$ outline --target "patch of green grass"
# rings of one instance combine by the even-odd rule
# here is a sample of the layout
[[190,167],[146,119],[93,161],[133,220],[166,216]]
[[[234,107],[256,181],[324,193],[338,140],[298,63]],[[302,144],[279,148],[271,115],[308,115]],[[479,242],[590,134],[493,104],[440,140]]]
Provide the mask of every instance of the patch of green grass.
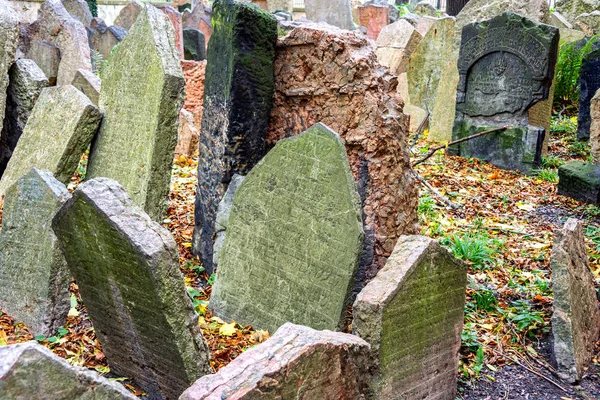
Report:
[[565,162],[558,157],[554,156],[548,156],[542,158],[542,167],[546,169],[551,168],[555,169],[558,168],[565,163]]
[[495,252],[495,250],[490,246],[491,242],[488,237],[484,235],[474,236],[466,234],[462,236],[455,235],[451,238],[447,238],[439,242],[448,247],[456,257],[466,261],[471,264],[474,268],[479,270],[483,269],[488,265],[492,263],[492,257]]
[[475,308],[480,311],[489,312],[495,310],[497,302],[496,298],[494,295],[493,291],[483,288],[474,292],[472,296],[471,296],[474,301]]
[[436,202],[428,195],[425,195],[419,199],[418,212],[419,216],[426,220],[429,217],[434,217],[437,213],[435,209]]
[[559,179],[558,175],[558,171],[555,169],[539,169],[534,171],[535,176],[536,176],[545,181],[552,183],[558,183]]

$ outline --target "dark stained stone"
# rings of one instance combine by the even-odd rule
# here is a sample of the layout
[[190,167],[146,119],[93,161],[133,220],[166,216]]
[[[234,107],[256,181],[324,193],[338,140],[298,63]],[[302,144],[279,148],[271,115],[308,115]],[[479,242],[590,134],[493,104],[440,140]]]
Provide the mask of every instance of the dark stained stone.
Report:
[[576,160],[567,163],[559,167],[558,171],[559,175],[558,194],[566,196],[582,202],[596,205],[600,203],[600,166],[595,165],[587,162]]
[[65,323],[70,306],[68,289],[71,276],[51,228],[52,219],[61,206],[71,197],[65,186],[54,178],[50,172],[34,169],[19,179],[6,193],[3,212],[2,227],[0,236],[0,307],[6,310],[16,321],[25,323],[34,336],[42,335],[51,336]]
[[201,61],[206,59],[206,51],[205,38],[203,33],[197,29],[191,28],[184,28],[183,31],[183,39],[185,60]]
[[19,19],[17,13],[11,3],[4,0],[0,0],[0,90],[0,130],[4,120],[4,116],[6,104],[6,91],[9,84],[9,70],[14,61],[19,39]]
[[88,37],[91,48],[101,54],[104,60],[108,60],[115,46],[121,42],[125,38],[127,31],[123,28],[119,26],[108,26],[99,18],[94,18],[88,30]]
[[176,243],[166,229],[153,221],[144,211],[133,203],[122,186],[109,178],[97,178],[82,184],[54,218],[52,226],[69,267],[78,284],[81,295],[112,371],[121,376],[131,377],[148,395],[149,399],[176,399],[191,383],[210,370],[208,349],[198,324],[198,316],[186,291],[182,274],[179,270],[179,257]]
[[270,14],[252,3],[217,0],[214,4],[212,16],[214,29],[208,48],[202,124],[200,135],[200,155],[198,170],[199,179],[195,209],[195,224],[193,244],[193,253],[199,255],[207,271],[212,272],[212,259],[214,235],[214,221],[219,201],[234,173],[245,175],[264,156],[266,149],[266,137],[271,109],[273,104],[274,86],[273,66],[277,36],[277,20]]
[[580,140],[588,140],[590,136],[591,117],[590,110],[591,101],[598,89],[600,89],[600,40],[595,40],[593,44],[593,50],[583,57],[581,66],[579,83],[580,87],[580,93],[578,123],[577,138]]

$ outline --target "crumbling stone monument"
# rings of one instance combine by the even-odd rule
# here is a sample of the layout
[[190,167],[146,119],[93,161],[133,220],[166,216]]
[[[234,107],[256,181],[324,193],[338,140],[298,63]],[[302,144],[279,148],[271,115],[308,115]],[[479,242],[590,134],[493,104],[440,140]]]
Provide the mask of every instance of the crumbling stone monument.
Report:
[[456,372],[458,368],[467,278],[466,264],[454,257],[436,241],[422,236],[401,236],[385,267],[361,291],[353,306],[353,332],[370,344],[379,369],[373,384],[378,399],[410,399],[425,398],[454,399],[456,394]]
[[299,134],[317,122],[323,122],[342,137],[362,202],[365,242],[357,280],[362,283],[373,276],[381,268],[392,251],[397,238],[402,234],[417,233],[417,207],[418,195],[407,152],[406,134],[407,128],[402,108],[403,101],[397,91],[397,78],[386,68],[380,65],[369,41],[362,35],[323,25],[309,24],[294,29],[278,41],[275,69],[275,102],[271,116],[267,141],[272,146],[280,139]]
[[195,125],[199,130],[201,125],[204,99],[204,95],[205,75],[207,62],[205,61],[196,62],[192,61],[183,61],[182,59],[181,64],[185,80],[185,92],[186,94],[183,108],[193,114]]
[[54,178],[50,172],[33,168],[9,188],[5,196],[0,244],[0,307],[7,311],[16,321],[25,323],[33,335],[51,336],[56,330],[64,325],[70,306],[68,289],[71,277],[54,235],[51,229],[51,221],[58,210],[70,196],[65,186]]
[[176,243],[166,229],[153,221],[131,200],[122,186],[109,178],[98,178],[84,183],[77,188],[72,197],[55,216],[52,226],[70,270],[77,281],[83,301],[93,322],[95,330],[112,371],[122,376],[132,377],[151,399],[177,398],[191,383],[210,370],[208,349],[198,324],[198,316],[186,291],[183,278],[179,270],[179,257]]
[[214,3],[213,11],[214,31],[209,44],[204,93],[204,107],[200,137],[200,157],[198,167],[198,187],[195,208],[195,225],[193,243],[193,253],[199,255],[206,270],[212,273],[212,256],[214,236],[214,219],[219,201],[234,173],[245,175],[265,154],[265,139],[272,107],[274,86],[273,65],[277,35],[277,21],[271,14],[250,3],[219,0]]
[[240,400],[263,398],[338,400],[343,399],[363,399],[370,395],[369,385],[373,367],[368,344],[356,336],[326,331],[316,331],[308,327],[286,323],[267,341],[245,352],[216,374],[203,377],[182,394],[179,400],[189,400],[233,398]]
[[127,400],[138,399],[120,384],[109,380],[88,369],[69,365],[66,360],[64,360],[36,342],[29,342],[16,344],[0,347],[0,398],[7,399],[39,399],[50,400],[83,399]]
[[306,18],[310,21],[318,23],[326,23],[342,29],[351,30],[355,29],[356,27],[352,17],[352,10],[350,0],[333,0],[329,1],[313,0],[305,0],[304,3],[305,4]]
[[409,60],[411,56],[423,38],[419,32],[405,19],[401,19],[383,28],[378,37],[376,43],[376,53],[378,61],[389,68],[391,73],[397,76],[406,73]]
[[6,93],[6,110],[0,136],[0,178],[4,171],[22,133],[33,108],[43,88],[48,87],[48,80],[40,68],[32,60],[26,59],[17,59],[9,70],[9,84]]
[[0,194],[4,194],[19,178],[33,167],[50,171],[58,181],[67,184],[75,172],[81,157],[88,147],[99,126],[102,115],[93,103],[82,93],[71,85],[61,85],[43,89],[33,109],[23,132],[0,180]]
[[381,31],[390,23],[390,8],[386,5],[378,5],[374,4],[372,5],[366,5],[358,7],[358,25],[366,28],[368,39],[377,40]]
[[544,25],[514,13],[506,13],[484,22],[464,26],[458,66],[460,77],[457,92],[456,117],[453,132],[453,141],[488,130],[509,125],[507,130],[464,142],[451,148],[452,154],[483,159],[501,168],[519,170],[524,173],[529,173],[540,165],[545,133],[545,128],[529,125],[528,110],[535,104],[548,98],[553,78],[558,49],[558,29],[549,25]]
[[166,212],[171,173],[172,161],[177,140],[178,113],[183,103],[185,83],[175,42],[175,36],[172,25],[167,16],[151,5],[146,5],[134,25],[112,56],[104,71],[99,103],[104,116],[98,136],[91,149],[87,177],[108,177],[116,180],[128,190],[134,202],[142,207],[155,220],[162,220]]
[[[359,199],[349,166],[344,145],[338,135],[322,124],[317,124],[298,136],[280,141],[251,171],[236,191],[209,306],[219,316],[273,332],[286,322],[302,324],[313,328],[334,330],[342,327],[352,291],[363,242],[363,234]],[[319,304],[315,308],[306,304]]]
[[2,50],[0,53],[0,130],[5,117],[6,97],[6,91],[9,84],[9,70],[14,60],[17,47],[19,40],[19,19],[16,12],[8,2],[4,0],[0,0],[0,47]]
[[552,270],[552,284],[554,295],[552,322],[553,348],[553,355],[556,362],[558,375],[571,383],[575,383],[581,379],[593,355],[595,345],[600,333],[600,312],[594,286],[594,278],[590,269],[582,223],[572,218],[567,221],[562,229],[555,231],[555,237],[550,262]]
[[593,50],[582,58],[579,81],[580,93],[577,138],[580,140],[588,140],[590,136],[591,116],[590,107],[592,99],[596,93],[600,88],[600,75],[598,72],[600,68],[600,41],[597,40]]

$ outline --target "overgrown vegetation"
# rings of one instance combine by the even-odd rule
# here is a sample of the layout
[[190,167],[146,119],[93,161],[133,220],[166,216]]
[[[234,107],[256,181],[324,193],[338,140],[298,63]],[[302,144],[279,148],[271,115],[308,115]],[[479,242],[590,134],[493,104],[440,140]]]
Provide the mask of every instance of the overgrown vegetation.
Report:
[[93,17],[98,17],[98,13],[97,0],[86,0],[87,3],[91,13]]

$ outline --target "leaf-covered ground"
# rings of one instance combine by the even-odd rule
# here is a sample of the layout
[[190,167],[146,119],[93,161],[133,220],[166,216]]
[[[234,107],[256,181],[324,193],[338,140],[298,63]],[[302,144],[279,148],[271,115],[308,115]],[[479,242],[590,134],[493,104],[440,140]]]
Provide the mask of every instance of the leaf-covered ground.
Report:
[[[543,168],[534,176],[522,176],[515,172],[501,170],[481,161],[446,156],[440,151],[416,169],[428,182],[453,202],[461,206],[458,210],[447,207],[443,201],[422,186],[419,211],[423,234],[436,238],[457,256],[470,264],[460,369],[460,396],[466,399],[503,398],[511,399],[540,398],[533,393],[545,384],[559,392],[561,396],[543,398],[596,398],[594,392],[600,397],[600,384],[597,375],[589,377],[581,389],[571,388],[562,392],[556,385],[565,387],[554,375],[546,354],[553,298],[549,263],[554,231],[570,216],[585,220],[587,241],[591,264],[596,278],[600,278],[600,208],[582,204],[556,194],[558,166],[570,159],[589,159],[589,145],[575,141],[576,119],[565,118],[554,122],[550,149]],[[211,350],[211,366],[215,372],[247,349],[267,339],[270,333],[213,317],[207,309],[213,277],[206,274],[198,260],[190,254],[192,232],[197,160],[181,156],[174,160],[169,212],[163,223],[173,234],[180,250],[180,267],[196,309],[201,315],[200,323]],[[36,339],[72,364],[84,366],[108,374],[109,369],[74,282],[71,288],[72,309],[67,324],[56,336]],[[3,312],[0,316],[0,345],[34,339],[25,328]],[[525,380],[519,373],[529,375],[533,382],[511,394],[502,385],[504,381]],[[416,161],[429,147],[423,139],[414,147],[412,156]],[[85,158],[70,187],[74,188],[85,173]],[[125,380],[126,385],[137,394],[142,393]],[[507,393],[497,398],[490,393]],[[599,357],[597,352],[593,362],[598,365]],[[513,394],[521,390],[523,397]]]

